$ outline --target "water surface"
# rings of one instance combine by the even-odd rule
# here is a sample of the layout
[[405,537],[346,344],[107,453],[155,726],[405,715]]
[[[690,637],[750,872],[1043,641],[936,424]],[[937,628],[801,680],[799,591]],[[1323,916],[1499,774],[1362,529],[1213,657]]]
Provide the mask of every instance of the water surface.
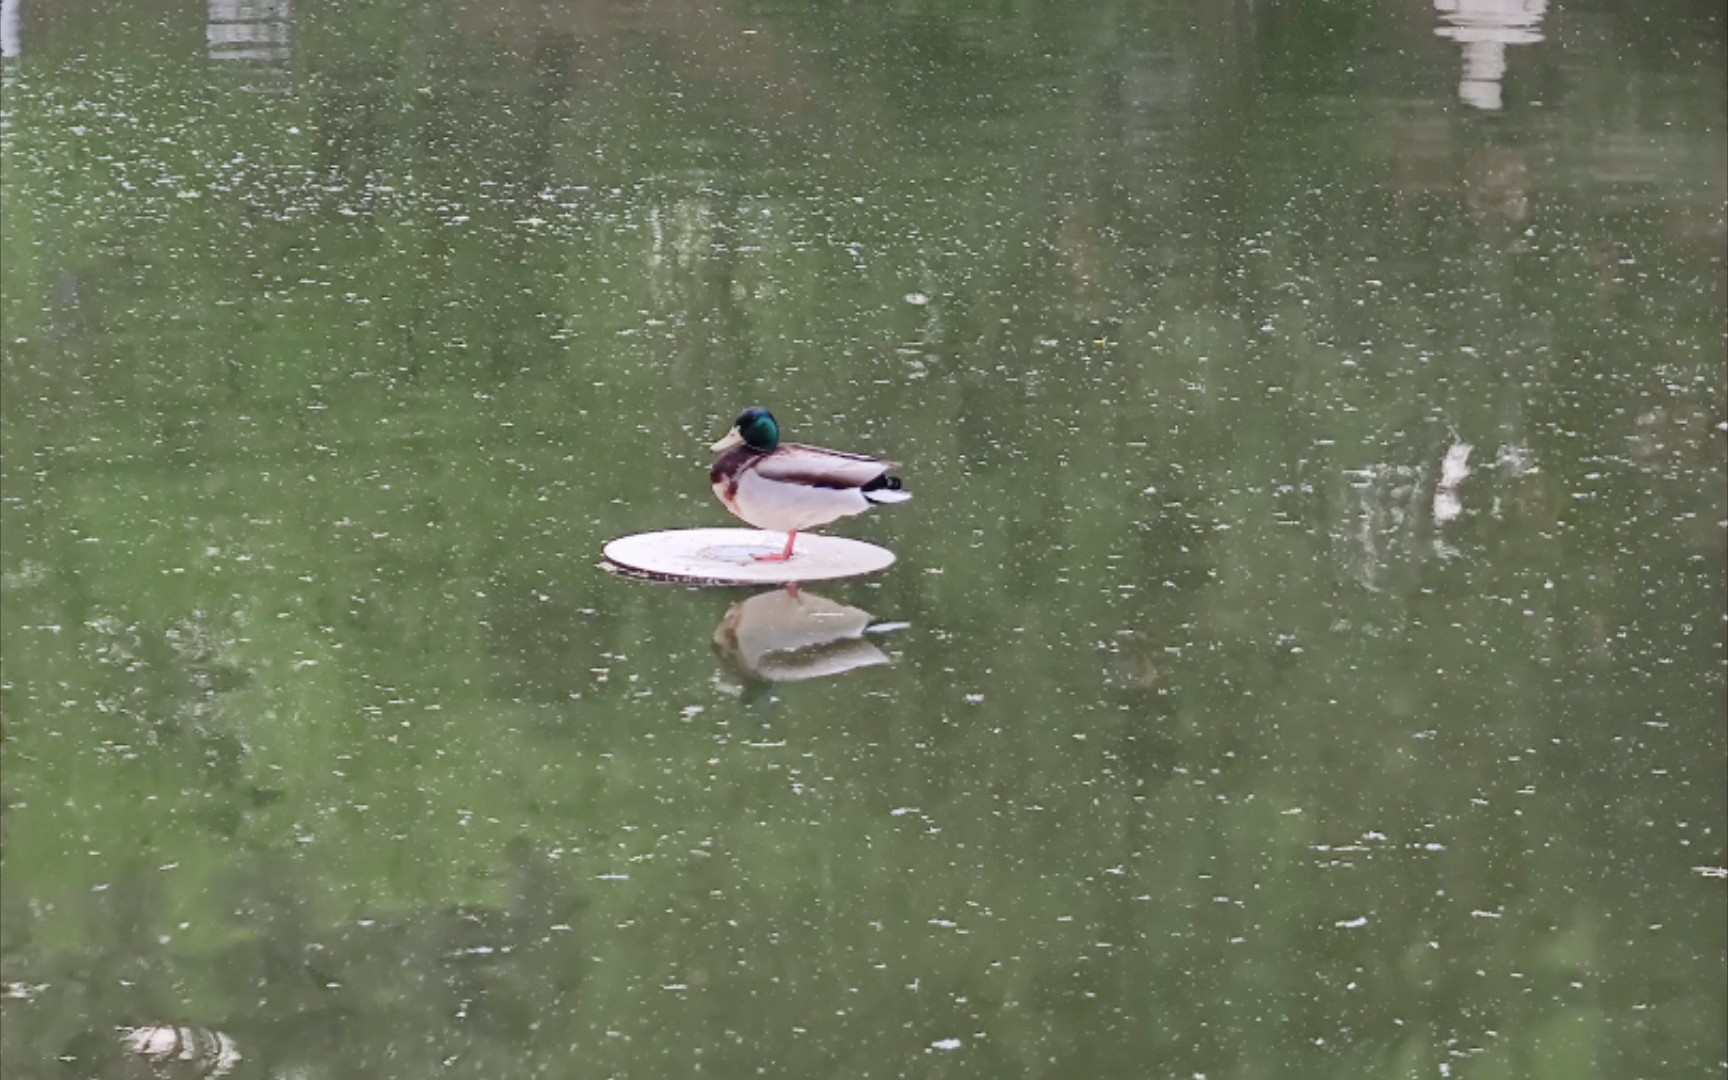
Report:
[[[1720,1075],[1725,1052],[1724,728],[1726,46],[1714,5],[1377,5],[543,4],[6,3],[0,224],[3,405],[3,1066],[8,1076],[147,1075],[184,1043],[179,1076],[1651,1077]],[[897,552],[892,571],[793,597],[626,582],[596,568],[601,543],[624,532],[732,524],[707,489],[708,445],[747,404],[773,407],[790,438],[897,458],[915,499],[837,528]],[[772,650],[818,607],[847,632],[800,651]]]

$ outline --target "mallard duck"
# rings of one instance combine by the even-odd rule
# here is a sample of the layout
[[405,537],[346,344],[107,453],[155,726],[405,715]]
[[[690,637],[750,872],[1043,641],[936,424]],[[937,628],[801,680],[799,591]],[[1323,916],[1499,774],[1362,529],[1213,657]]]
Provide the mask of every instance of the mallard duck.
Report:
[[732,514],[756,528],[788,533],[785,549],[780,554],[756,556],[759,561],[784,561],[792,558],[796,534],[864,511],[874,504],[901,502],[911,499],[899,479],[886,474],[899,463],[791,443],[781,444],[778,425],[769,410],[754,406],[741,413],[730,432],[711,447],[721,453],[711,469],[710,480],[717,497]]

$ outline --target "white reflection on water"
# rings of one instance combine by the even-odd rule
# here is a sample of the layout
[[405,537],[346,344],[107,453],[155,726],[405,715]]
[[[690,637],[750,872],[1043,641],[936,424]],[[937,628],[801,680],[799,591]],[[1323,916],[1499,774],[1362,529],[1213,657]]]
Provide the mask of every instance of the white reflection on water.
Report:
[[10,129],[10,117],[5,103],[16,80],[17,61],[21,54],[21,25],[20,10],[21,0],[0,0],[0,132]]
[[292,0],[208,0],[207,44],[210,59],[249,62],[266,66],[285,65],[290,56]]
[[223,1032],[198,1027],[171,1025],[156,1025],[121,1029],[121,1040],[124,1047],[160,1068],[183,1063],[190,1071],[185,1075],[194,1075],[212,1080],[228,1076],[243,1059],[233,1039]]
[[1468,462],[1472,447],[1469,443],[1457,443],[1447,450],[1441,461],[1440,477],[1437,483],[1432,503],[1433,516],[1436,523],[1441,524],[1457,518],[1462,511],[1462,503],[1458,493],[1459,486],[1470,473]]
[[11,59],[18,57],[21,53],[20,12],[21,0],[0,0],[0,57]]
[[1462,102],[1482,110],[1497,111],[1503,107],[1502,81],[1507,67],[1506,46],[1538,43],[1544,39],[1540,27],[1547,5],[1546,0],[1435,0],[1436,9],[1445,25],[1436,29],[1436,35],[1459,42],[1463,53],[1463,65],[1459,85],[1459,97]]
[[1345,544],[1345,561],[1361,584],[1371,590],[1378,590],[1382,573],[1393,560],[1395,552],[1414,550],[1416,543],[1414,535],[1417,518],[1410,512],[1420,481],[1420,471],[1413,466],[1377,463],[1366,468],[1346,471],[1346,478],[1357,494],[1358,514],[1353,534]]

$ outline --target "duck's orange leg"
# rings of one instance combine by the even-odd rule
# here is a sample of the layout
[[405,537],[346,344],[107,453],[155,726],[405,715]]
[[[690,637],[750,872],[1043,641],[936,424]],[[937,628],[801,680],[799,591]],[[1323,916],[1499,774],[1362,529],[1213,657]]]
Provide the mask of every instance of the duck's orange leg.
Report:
[[797,534],[796,530],[788,533],[787,543],[783,551],[776,555],[754,555],[755,561],[766,562],[781,562],[790,560],[793,555],[793,545]]

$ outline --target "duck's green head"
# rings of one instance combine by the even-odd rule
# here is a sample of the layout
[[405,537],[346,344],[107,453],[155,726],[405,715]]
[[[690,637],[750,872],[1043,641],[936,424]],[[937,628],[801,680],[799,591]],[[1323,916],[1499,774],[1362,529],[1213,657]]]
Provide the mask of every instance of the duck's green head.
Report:
[[761,452],[770,452],[777,448],[780,436],[777,423],[769,411],[760,407],[751,407],[740,414],[730,432],[712,446],[713,450],[720,451],[742,444]]

